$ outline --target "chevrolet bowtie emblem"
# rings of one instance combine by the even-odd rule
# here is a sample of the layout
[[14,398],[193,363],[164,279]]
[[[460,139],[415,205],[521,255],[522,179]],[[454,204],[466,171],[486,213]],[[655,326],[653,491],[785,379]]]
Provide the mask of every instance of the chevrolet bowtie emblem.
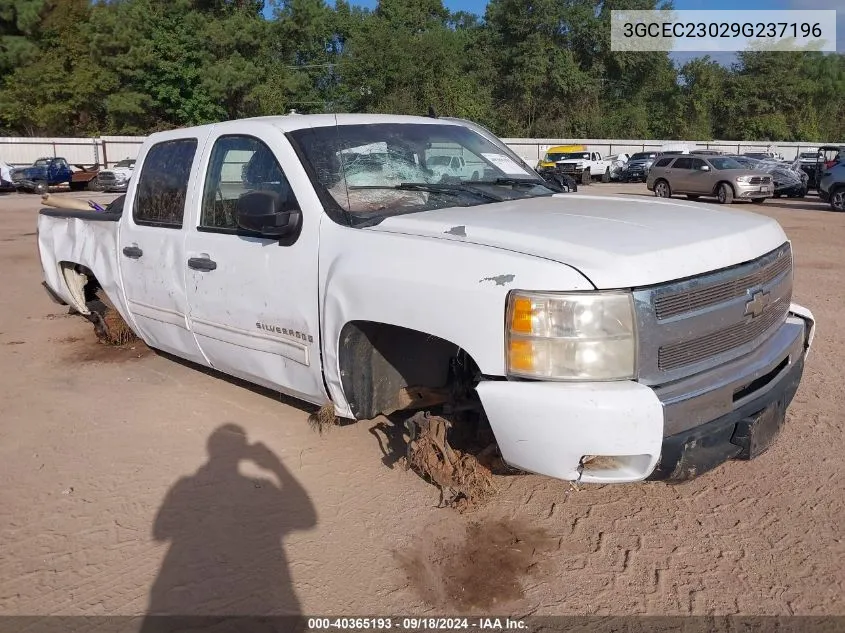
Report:
[[753,319],[759,317],[764,311],[770,300],[770,293],[759,291],[754,293],[749,301],[745,305],[745,316],[749,316]]

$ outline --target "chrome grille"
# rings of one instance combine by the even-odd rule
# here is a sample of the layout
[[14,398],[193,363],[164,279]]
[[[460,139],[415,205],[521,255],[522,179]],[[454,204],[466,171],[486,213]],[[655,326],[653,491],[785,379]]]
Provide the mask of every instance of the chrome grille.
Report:
[[[752,351],[768,339],[785,320],[792,297],[792,257],[790,243],[786,243],[774,250],[749,262],[674,282],[633,290],[639,337],[637,380],[646,385],[663,385],[728,362]],[[762,305],[757,298],[761,294],[768,300]]]
[[790,303],[782,300],[768,306],[760,316],[701,337],[661,347],[658,353],[658,366],[662,372],[693,364],[749,343],[774,326],[781,323],[785,317]]
[[661,320],[702,309],[723,302],[732,298],[745,295],[749,288],[765,285],[772,281],[792,266],[792,258],[791,249],[787,248],[780,251],[774,260],[762,268],[750,273],[727,281],[704,286],[677,293],[668,292],[658,293],[654,301],[654,306],[657,319]]
[[765,176],[761,177],[755,176],[750,178],[750,184],[769,184],[772,180],[770,176]]

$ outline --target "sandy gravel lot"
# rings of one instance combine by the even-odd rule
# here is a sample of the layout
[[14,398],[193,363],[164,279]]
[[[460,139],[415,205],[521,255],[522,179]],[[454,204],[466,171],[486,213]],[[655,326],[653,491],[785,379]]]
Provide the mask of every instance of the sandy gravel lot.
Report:
[[[845,303],[845,217],[814,201],[770,201],[756,210],[779,219],[795,244],[796,299],[814,311],[819,323],[815,347],[783,433],[771,450],[753,462],[732,462],[681,487],[655,483],[570,489],[566,483],[528,475],[501,479],[497,503],[466,515],[436,508],[438,491],[384,457],[383,438],[372,422],[334,429],[320,437],[307,425],[308,408],[200,371],[142,348],[118,352],[96,345],[91,325],[49,301],[42,289],[34,235],[38,197],[0,194],[0,264],[4,273],[0,310],[0,614],[142,614],[149,611],[190,613],[423,614],[494,611],[500,614],[845,614],[845,517],[843,420],[845,373],[845,329],[838,325]],[[588,191],[648,195],[643,185],[596,185]]]

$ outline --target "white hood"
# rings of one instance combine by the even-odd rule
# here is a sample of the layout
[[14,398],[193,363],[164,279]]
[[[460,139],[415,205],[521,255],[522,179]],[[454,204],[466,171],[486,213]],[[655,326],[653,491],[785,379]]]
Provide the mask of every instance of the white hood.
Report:
[[758,214],[714,205],[645,198],[640,199],[572,194],[474,206],[435,210],[392,217],[367,230],[405,234],[466,242],[498,248],[553,260],[576,268],[599,289],[639,287],[684,278],[749,261],[774,249],[786,241],[786,236],[777,221]]

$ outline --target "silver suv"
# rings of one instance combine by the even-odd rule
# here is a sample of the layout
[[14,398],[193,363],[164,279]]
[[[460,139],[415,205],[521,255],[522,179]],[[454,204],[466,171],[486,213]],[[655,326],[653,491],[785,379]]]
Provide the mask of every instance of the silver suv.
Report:
[[649,172],[646,183],[648,190],[653,191],[656,196],[668,198],[675,194],[686,194],[688,198],[695,199],[701,196],[715,196],[721,204],[729,204],[736,199],[750,200],[755,203],[761,203],[774,194],[774,188],[772,178],[770,174],[745,168],[731,157],[680,155],[663,157],[655,163]]

